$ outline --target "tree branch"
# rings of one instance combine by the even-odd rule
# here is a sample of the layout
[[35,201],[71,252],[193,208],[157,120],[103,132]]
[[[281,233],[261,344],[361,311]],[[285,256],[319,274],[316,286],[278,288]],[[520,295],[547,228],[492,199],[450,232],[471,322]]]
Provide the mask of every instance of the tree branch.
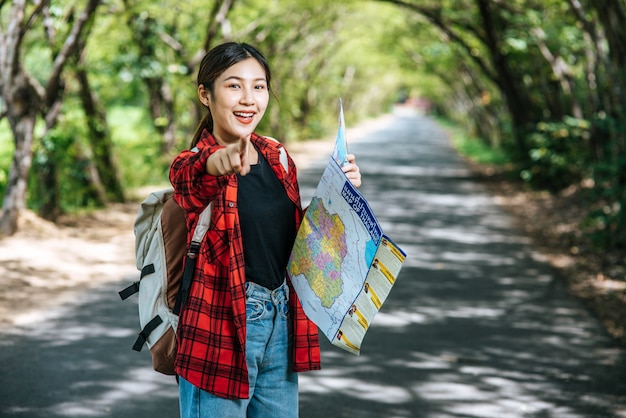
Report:
[[226,23],[228,14],[232,8],[234,4],[235,0],[222,0],[220,5],[220,2],[216,2],[211,14],[208,24],[207,31],[207,35],[205,40],[204,47],[205,52],[210,50],[215,37],[216,37],[219,27],[224,27]]
[[161,31],[157,34],[161,40],[173,50],[175,51],[178,56],[183,56],[185,50],[183,45],[176,39],[171,35],[165,32]]
[[[379,0],[379,1],[391,3],[411,10],[419,14],[436,27],[440,29],[449,39],[458,45],[467,52],[467,56],[480,68],[485,75],[496,84],[500,84],[497,76],[484,60],[474,53],[474,48],[469,45],[454,29],[443,20],[441,13],[441,8],[435,9],[431,9],[424,7],[402,0]],[[485,38],[478,33],[475,28],[467,25],[459,24],[459,25],[473,34],[483,44],[487,46]]]
[[46,36],[48,40],[50,46],[53,47],[56,33],[56,31],[54,27],[54,23],[51,15],[50,14],[50,7],[45,7],[43,11],[43,24],[45,31]]
[[46,93],[48,100],[57,94],[60,84],[60,80],[63,69],[69,57],[74,51],[80,39],[81,33],[91,18],[100,2],[100,0],[89,0],[83,11],[75,22],[59,53],[56,57],[53,64],[52,71],[47,84]]
[[3,87],[11,85],[13,80],[19,69],[19,49],[23,35],[21,28],[21,24],[24,17],[25,7],[25,0],[14,0],[11,9],[6,32],[3,36],[3,48],[0,54],[0,62],[2,73],[2,82],[0,83]]
[[42,0],[35,3],[35,8],[22,28],[21,35],[20,33],[20,38],[24,36],[27,31],[31,29],[37,19],[45,6],[49,3],[49,0]]

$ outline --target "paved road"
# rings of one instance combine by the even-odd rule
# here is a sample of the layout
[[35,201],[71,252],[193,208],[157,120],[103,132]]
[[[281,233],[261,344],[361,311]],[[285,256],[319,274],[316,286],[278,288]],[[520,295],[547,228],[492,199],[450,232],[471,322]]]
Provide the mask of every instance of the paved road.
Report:
[[[384,229],[409,255],[394,289],[370,328],[359,358],[323,343],[323,371],[301,375],[301,414],[302,418],[335,417],[542,417],[626,417],[626,351],[610,339],[593,316],[578,301],[569,296],[552,269],[483,188],[449,147],[442,131],[428,118],[400,111],[363,136],[349,144],[364,172],[362,189]],[[49,315],[45,323],[0,330],[0,417],[86,417],[145,418],[177,416],[177,389],[172,379],[151,371],[147,353],[138,354],[130,350],[136,330],[136,306],[120,302],[115,291],[134,278],[127,277],[83,295]],[[309,199],[326,161],[301,172],[303,197]]]

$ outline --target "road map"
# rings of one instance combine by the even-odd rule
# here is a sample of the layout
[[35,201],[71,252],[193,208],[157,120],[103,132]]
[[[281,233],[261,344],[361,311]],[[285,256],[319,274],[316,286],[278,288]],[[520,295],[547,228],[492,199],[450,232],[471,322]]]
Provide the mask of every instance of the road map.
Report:
[[374,315],[379,310],[390,291],[405,258],[404,252],[382,233],[381,227],[364,197],[350,182],[340,167],[346,160],[347,150],[343,112],[341,108],[337,139],[335,148],[301,224],[288,264],[288,272],[307,316],[314,322],[333,344],[359,355],[362,340]]

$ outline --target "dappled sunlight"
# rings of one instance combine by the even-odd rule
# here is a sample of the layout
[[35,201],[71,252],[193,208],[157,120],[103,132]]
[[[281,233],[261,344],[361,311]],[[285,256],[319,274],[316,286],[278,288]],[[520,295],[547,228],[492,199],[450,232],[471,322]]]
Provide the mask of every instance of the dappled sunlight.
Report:
[[375,322],[371,326],[381,326],[386,328],[395,327],[403,327],[409,325],[427,322],[427,315],[414,312],[400,312],[396,311],[391,313],[379,312],[376,316]]
[[[153,371],[147,346],[140,354],[130,349],[136,337],[139,325],[136,302],[120,300],[116,292],[128,283],[124,280],[95,287],[80,297],[70,298],[65,304],[50,311],[43,311],[41,318],[28,321],[19,326],[3,330],[2,344],[20,352],[21,359],[29,359],[29,363],[16,362],[7,357],[8,350],[0,351],[3,373],[0,373],[0,386],[12,394],[11,402],[5,405],[2,411],[12,415],[28,417],[131,417],[146,416],[145,410],[161,410],[163,417],[177,416],[178,406],[178,389],[174,378]],[[16,374],[25,382],[30,382],[32,392],[35,396],[13,384]],[[52,368],[46,365],[55,364]]]
[[169,398],[177,402],[178,392],[176,386],[172,387],[173,377],[169,378],[169,383],[155,374],[154,370],[143,368],[128,371],[122,379],[102,382],[80,382],[70,386],[69,390],[85,391],[90,388],[98,391],[91,396],[86,396],[74,402],[66,402],[55,406],[52,410],[60,414],[62,413],[69,416],[85,416],[83,414],[90,414],[87,416],[109,416],[113,406],[123,402],[130,402],[156,396],[166,399]]
[[518,236],[514,236],[503,234],[488,234],[487,231],[468,231],[467,229],[443,228],[424,228],[419,232],[424,238],[446,240],[455,241],[464,244],[506,243],[511,243],[515,244],[522,243],[529,243],[528,239]]
[[347,378],[339,376],[325,377],[320,376],[321,372],[301,377],[300,381],[303,388],[300,393],[306,394],[308,390],[318,394],[331,393],[335,394],[340,393],[346,396],[386,404],[403,403],[411,400],[412,396],[410,391],[403,387],[385,384],[374,384],[366,381]]
[[496,256],[492,253],[464,252],[455,252],[447,251],[440,254],[440,258],[445,261],[454,262],[470,262],[467,264],[483,263],[489,265],[499,266],[506,265],[511,265],[515,264],[516,260],[513,256],[507,255]]
[[[410,115],[395,119],[396,125],[383,124],[380,131],[372,131],[361,141],[348,142],[363,171],[362,189],[385,231],[407,254],[406,262],[381,311],[376,314],[364,339],[359,357],[334,347],[321,334],[322,370],[300,374],[300,414],[301,418],[338,417],[444,418],[623,417],[626,388],[626,352],[612,341],[579,301],[571,297],[543,255],[531,247],[529,240],[496,205],[447,144],[447,139],[431,120]],[[177,417],[178,408],[175,378],[152,371],[147,346],[140,354],[130,350],[139,327],[135,298],[122,303],[116,293],[137,277],[120,269],[118,281],[101,284],[85,292],[66,292],[61,306],[21,316],[16,326],[3,329],[0,341],[0,384],[7,400],[0,414],[25,417]],[[314,190],[325,163],[311,164],[301,172],[303,199]],[[104,267],[109,256],[102,255],[97,261]]]
[[[453,178],[468,175],[469,171],[463,168],[449,168],[429,167],[407,166],[391,166],[379,167],[380,171],[376,171],[378,167],[374,166],[370,169],[368,168],[367,174],[374,176],[382,174],[386,175],[411,177],[414,176],[439,176]],[[440,203],[442,203],[450,205],[454,203],[450,196],[442,195]]]
[[442,410],[451,413],[464,414],[461,416],[477,416],[486,418],[490,417],[497,418],[505,416],[518,416],[536,412],[546,409],[550,409],[551,405],[544,403],[540,399],[523,395],[524,391],[517,382],[499,378],[498,381],[483,382],[485,388],[472,385],[446,382],[436,382],[426,383],[415,388],[424,398],[442,404]]
[[[318,418],[311,411],[327,411],[327,416],[408,417],[555,417],[618,416],[618,408],[626,390],[626,355],[623,349],[616,348],[581,304],[569,295],[544,256],[531,247],[530,240],[495,203],[484,188],[474,180],[462,161],[449,150],[446,137],[428,120],[407,116],[405,129],[380,130],[385,139],[374,145],[370,134],[367,144],[356,141],[351,147],[361,165],[363,176],[362,190],[386,233],[408,254],[403,269],[380,312],[376,315],[362,344],[360,358],[340,351],[322,338],[323,370],[301,376],[301,414],[302,418]],[[340,415],[332,415],[337,405],[345,405]],[[383,155],[379,151],[381,145],[387,150]]]
[[137,402],[157,396],[164,399],[171,399],[176,403],[178,394],[175,386],[172,390],[171,382],[166,382],[161,379],[155,379],[155,371],[144,368],[129,371],[117,379],[109,381],[87,381],[83,380],[73,383],[69,381],[66,389],[69,393],[83,393],[80,397],[73,401],[66,401],[45,407],[32,407],[24,406],[9,408],[7,412],[12,413],[28,413],[34,416],[54,416],[81,417],[111,417],[115,406],[122,402]]
[[[0,325],[14,325],[18,327],[39,324],[65,315],[76,306],[73,302],[87,294],[90,287],[105,282],[118,281],[124,277],[132,277],[136,281],[137,274],[134,258],[134,239],[132,225],[135,213],[118,209],[106,211],[104,216],[93,215],[90,226],[81,230],[53,225],[41,220],[31,222],[16,235],[2,239],[0,247],[0,275],[6,288],[11,290],[0,295]],[[36,227],[42,223],[47,227],[43,229]]]

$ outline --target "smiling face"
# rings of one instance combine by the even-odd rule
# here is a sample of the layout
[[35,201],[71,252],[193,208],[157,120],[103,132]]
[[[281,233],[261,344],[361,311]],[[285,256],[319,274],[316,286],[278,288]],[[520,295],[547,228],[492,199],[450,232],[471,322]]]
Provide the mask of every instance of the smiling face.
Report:
[[225,145],[236,142],[242,137],[248,136],[253,132],[265,113],[269,100],[269,92],[266,74],[263,68],[256,59],[250,58],[239,62],[226,69],[215,81],[211,92],[201,84],[198,88],[199,97],[201,102],[210,109],[213,121],[213,135],[220,144]]

